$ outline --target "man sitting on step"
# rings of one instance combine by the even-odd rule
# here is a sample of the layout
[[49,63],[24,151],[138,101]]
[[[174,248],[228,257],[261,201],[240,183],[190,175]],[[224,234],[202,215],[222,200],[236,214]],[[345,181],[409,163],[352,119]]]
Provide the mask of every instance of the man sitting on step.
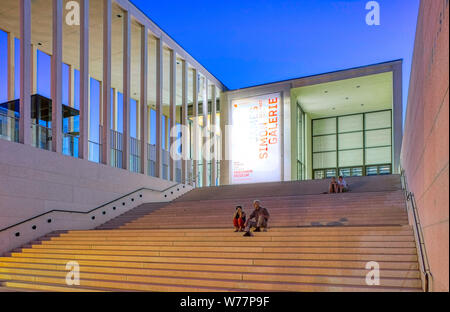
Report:
[[267,226],[268,220],[270,216],[268,210],[265,208],[261,207],[261,204],[259,200],[254,200],[253,205],[255,209],[252,213],[249,218],[245,223],[245,228],[246,232],[243,236],[252,236],[250,229],[254,227],[257,228],[253,231],[255,232],[259,232],[262,230],[259,228],[263,227],[265,232],[266,230],[267,232]]
[[337,186],[338,192],[339,193],[348,192],[349,190],[347,182],[344,180],[343,176],[339,176],[337,183],[338,187]]

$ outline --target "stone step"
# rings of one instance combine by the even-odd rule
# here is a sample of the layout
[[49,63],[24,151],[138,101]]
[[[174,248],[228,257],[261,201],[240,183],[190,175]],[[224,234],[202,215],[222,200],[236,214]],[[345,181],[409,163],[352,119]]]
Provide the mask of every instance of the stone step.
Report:
[[[301,211],[296,211],[294,210],[281,213],[272,211],[270,213],[272,218],[282,219],[283,218],[288,218],[294,216],[298,218],[300,217],[317,218],[327,218],[342,217],[342,216],[354,218],[386,217],[395,218],[403,217],[407,216],[406,211],[390,212],[363,212],[359,213],[334,211],[332,212],[324,213]],[[140,220],[163,220],[169,218],[199,218],[199,214],[188,211],[186,212],[182,212],[171,214],[153,214],[141,216],[134,216]],[[204,214],[203,212],[200,217],[203,219],[218,219],[225,218],[230,219],[233,215],[233,211],[225,213]],[[126,217],[118,218],[119,220]],[[247,216],[251,216],[249,212]]]
[[[85,265],[115,267],[154,268],[163,265],[177,265],[188,269],[193,266],[207,267],[210,266],[233,266],[238,268],[242,266],[263,267],[275,267],[279,268],[294,267],[309,267],[332,268],[364,269],[368,261],[340,261],[318,260],[256,260],[252,261],[244,260],[235,260],[212,258],[208,261],[193,261],[189,258],[182,259],[176,258],[169,258],[164,261],[157,261],[164,259],[153,258],[149,261],[143,262],[139,260],[115,259],[111,260],[97,259],[94,257],[88,257],[88,259],[77,259],[76,261],[81,265]],[[66,265],[67,262],[75,260],[67,256],[61,255],[61,257],[53,258],[47,257],[43,258],[31,257],[0,257],[0,263],[38,263]],[[379,261],[380,266],[387,270],[418,270],[418,262]]]
[[[274,222],[269,223],[270,228],[277,227],[296,227],[319,226],[358,226],[368,225],[370,223],[358,221],[353,222],[334,220],[333,221],[317,220],[310,222],[301,222],[293,220],[294,221]],[[138,224],[119,224],[116,226],[120,229],[186,229],[209,228],[213,225],[207,222],[205,223],[190,224],[185,223],[165,224],[146,223]],[[392,225],[398,225],[400,226],[409,224],[406,220],[397,220],[391,221],[381,220],[371,221],[371,225],[387,226]],[[231,221],[227,222],[215,223],[214,226],[220,228],[230,228]]]
[[[172,246],[201,247],[217,247],[217,242],[173,242],[169,241],[163,242],[133,242],[123,241],[119,242],[115,241],[111,242],[107,241],[98,242],[94,243],[90,242],[66,241],[62,242],[56,241],[42,241],[41,243],[29,244],[22,247],[25,248],[56,248],[63,247],[79,249],[79,248],[90,249],[112,249],[116,248],[119,250],[123,249],[127,250],[135,248],[142,248],[143,251],[147,248],[154,248]],[[328,248],[332,247],[339,248],[378,248],[382,247],[387,248],[416,248],[415,241],[403,242],[388,242],[384,241],[364,242],[355,241],[345,242],[323,242],[319,241],[313,242],[305,241],[307,242],[240,242],[238,246],[245,248],[276,248],[315,247]],[[233,242],[220,242],[220,246],[225,247],[234,247],[237,245]]]
[[328,253],[361,254],[416,254],[416,248],[385,248],[381,247],[377,248],[372,247],[368,248],[356,248],[340,247],[336,248],[330,247],[221,247],[207,247],[203,246],[199,247],[187,246],[161,246],[147,247],[141,246],[137,247],[129,246],[120,246],[113,248],[106,248],[78,245],[78,249],[74,245],[65,247],[64,245],[37,245],[30,248],[22,248],[20,252],[42,253],[40,252],[63,253],[67,253],[74,252],[82,254],[95,254],[98,252],[101,254],[109,254],[121,252],[128,252],[132,253],[141,252],[162,252],[166,251],[173,252],[184,252],[193,251],[201,253],[204,252],[231,252],[242,253],[246,252],[275,254],[280,253]]
[[[163,263],[146,263],[144,268],[137,262],[135,267],[130,266],[131,263],[127,262],[128,266],[121,266],[121,263],[108,262],[108,266],[92,265],[82,264],[82,272],[99,272],[104,273],[111,272],[127,274],[143,274],[150,275],[158,273],[171,275],[173,271],[180,271],[172,274],[192,274],[189,272],[202,272],[206,274],[215,273],[223,273],[224,272],[241,274],[246,273],[283,274],[317,275],[334,276],[354,276],[358,277],[365,276],[368,271],[364,268],[337,268],[315,267],[297,267],[263,266],[248,266],[191,264]],[[65,264],[51,263],[0,262],[0,267],[9,268],[22,268],[67,271]],[[402,270],[386,269],[380,271],[380,278],[420,278],[420,273],[416,270]]]
[[[42,291],[176,291],[182,292],[229,291],[421,291],[421,278],[414,235],[405,208],[405,200],[398,175],[384,177],[355,179],[353,192],[342,194],[321,194],[327,181],[290,182],[218,187],[194,190],[169,203],[144,204],[109,221],[95,230],[69,231],[56,231],[27,244],[14,251],[7,257],[0,257],[0,286],[18,290],[27,289]],[[249,215],[251,207],[253,198],[259,198],[271,214],[268,232],[254,233],[253,237],[242,237],[243,233],[235,233],[231,222],[236,204],[242,204]],[[66,264],[71,261],[78,261],[81,271],[81,286],[72,287],[65,284]],[[380,266],[381,286],[366,286],[367,262],[376,261]]]
[[74,286],[60,285],[44,283],[40,283],[38,284],[34,282],[22,281],[9,280],[2,283],[8,288],[19,292],[23,292],[32,290],[42,292],[103,292],[108,290],[102,290],[98,288],[86,287]]
[[[413,234],[412,227],[408,225],[404,226],[388,226],[382,227],[378,226],[344,227],[340,228],[336,227],[298,227],[290,228],[278,227],[270,229],[270,233],[285,232],[293,233],[294,232],[330,232],[343,231],[347,232],[352,231],[361,231],[365,232],[368,231],[372,232],[385,231],[408,231]],[[225,229],[210,228],[208,229],[189,229],[169,230],[165,229],[159,230],[157,229],[141,230],[74,230],[58,232],[54,232],[58,235],[63,233],[90,234],[96,233],[115,234],[122,235],[128,233],[169,233],[173,232],[180,233],[192,233],[196,232],[201,233],[209,232],[210,233],[224,233],[229,234],[230,231]]]
[[239,263],[249,261],[256,261],[260,259],[278,260],[282,261],[289,260],[319,260],[342,261],[397,261],[412,262],[417,261],[417,254],[354,254],[332,253],[258,253],[244,252],[240,253],[234,252],[193,252],[171,251],[120,251],[88,250],[80,251],[68,250],[65,252],[62,250],[53,250],[50,252],[42,252],[40,249],[35,252],[12,252],[11,256],[16,257],[53,258],[64,258],[68,257],[74,260],[79,259],[92,259],[94,258],[106,260],[139,261],[159,261],[163,262],[179,259],[176,261],[188,261],[192,263],[199,261],[207,264],[209,259],[221,259]]
[[[83,232],[71,231],[67,233],[61,233],[58,237],[127,237],[160,236],[181,237],[186,236],[201,237],[206,234],[216,236],[214,237],[240,236],[240,233],[236,233],[228,229],[227,230],[215,231],[180,231],[174,230],[170,231],[158,230],[138,230],[134,231],[130,230],[116,231],[89,231]],[[402,235],[412,235],[413,233],[412,229],[394,230],[347,230],[347,227],[343,228],[335,228],[333,229],[320,231],[320,227],[318,230],[309,230],[305,228],[292,229],[284,231],[278,231],[270,229],[268,232],[260,232],[260,235],[267,236],[296,236],[313,235],[318,236],[341,235],[349,236],[350,235]]]
[[[86,279],[102,281],[113,281],[150,283],[171,284],[176,284],[178,283],[186,285],[194,284],[209,287],[222,287],[227,284],[227,288],[242,288],[232,283],[251,282],[256,281],[269,284],[273,282],[282,283],[293,283],[297,284],[310,283],[334,285],[332,284],[358,286],[367,286],[366,281],[366,273],[359,277],[351,276],[323,276],[292,274],[245,273],[245,274],[222,272],[210,272],[154,270],[148,276],[142,272],[135,274],[124,273],[118,274],[112,267],[109,271],[102,273],[83,270],[81,273],[82,277],[80,284]],[[38,269],[8,268],[0,267],[0,276],[3,274],[16,274],[57,277],[65,279],[67,272],[66,270],[46,270]],[[418,288],[422,285],[419,278],[392,278],[384,277],[380,282],[380,286],[389,287],[399,287]],[[189,283],[184,278],[195,279]]]
[[[143,236],[134,237],[133,240],[137,242],[156,242],[160,241],[165,242],[173,242],[177,241],[181,242],[215,242],[219,243],[224,242],[234,242],[237,244],[241,242],[341,242],[345,242],[349,241],[358,242],[365,241],[369,242],[374,241],[378,242],[385,241],[409,242],[414,241],[414,237],[410,235],[358,235],[324,236],[310,235],[288,236],[275,236],[263,235],[266,233],[262,232],[260,233],[256,233],[251,237],[244,237],[242,235],[218,236],[212,236],[210,235],[194,237],[196,236],[181,236],[177,237],[165,236],[151,236],[147,237]],[[114,242],[129,241],[129,238],[120,236],[116,237],[111,236],[109,237],[73,237],[70,236],[66,237],[51,237],[49,240],[63,242],[70,241],[74,242],[95,243],[105,241]]]
[[[227,292],[225,291],[233,292],[239,290],[233,289],[187,286],[179,285],[167,285],[151,283],[127,283],[123,282],[83,279],[83,291],[90,291],[94,290],[105,291],[148,291],[171,292]],[[30,283],[35,289],[41,289],[44,291],[62,291],[55,288],[56,287],[64,287],[65,291],[76,291],[81,288],[78,286],[66,286],[64,278],[58,278],[45,276],[41,276],[7,273],[9,274],[0,274],[0,278],[9,279],[4,283],[9,287],[14,287],[17,285],[23,287]]]

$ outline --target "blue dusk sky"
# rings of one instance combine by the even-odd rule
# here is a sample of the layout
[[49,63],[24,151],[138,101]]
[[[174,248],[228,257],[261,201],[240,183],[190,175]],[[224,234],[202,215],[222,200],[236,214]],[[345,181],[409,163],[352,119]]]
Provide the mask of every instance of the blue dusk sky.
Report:
[[366,25],[366,1],[360,0],[263,0],[259,1],[243,0],[211,1],[202,0],[194,1],[179,0],[167,1],[132,0],[133,3],[230,89],[235,89],[260,84],[384,62],[399,59],[404,59],[404,114],[406,105],[419,3],[419,0],[379,0],[380,10],[380,26],[370,26]]
[[[236,89],[266,83],[374,64],[399,59],[404,59],[403,74],[403,114],[405,115],[418,9],[420,0],[378,0],[380,8],[380,26],[370,26],[366,25],[366,16],[369,12],[366,8],[367,0],[266,0],[256,1],[246,0],[208,1],[204,0],[192,1],[181,0],[165,1],[131,0],[135,5],[157,24],[187,51],[230,89]],[[50,56],[38,52],[38,93],[50,97]],[[7,101],[6,76],[6,47],[7,37],[5,32],[0,31],[0,102]],[[16,38],[16,77],[19,77],[19,40]],[[96,128],[98,123],[98,104],[91,107],[95,125],[90,125]],[[68,100],[67,87],[64,83],[63,98],[65,104]],[[93,92],[90,99],[97,104],[98,96]],[[16,79],[16,98],[18,98],[19,79]],[[75,97],[75,107],[80,99]],[[67,79],[67,68],[63,69]],[[90,139],[97,140],[97,134]]]

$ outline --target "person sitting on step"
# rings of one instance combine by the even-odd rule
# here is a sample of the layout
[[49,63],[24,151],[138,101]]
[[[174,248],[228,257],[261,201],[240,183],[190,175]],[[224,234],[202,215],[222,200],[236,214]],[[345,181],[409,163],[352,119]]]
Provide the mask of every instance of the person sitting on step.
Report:
[[263,227],[265,232],[266,230],[267,232],[268,220],[270,216],[270,215],[267,209],[262,207],[261,208],[261,204],[259,200],[254,200],[253,205],[255,209],[252,213],[249,218],[245,223],[245,228],[246,234],[245,232],[244,236],[252,236],[250,229],[254,227],[257,228],[253,231],[255,232],[259,232],[262,230],[259,228]]
[[244,225],[246,221],[246,215],[244,211],[242,210],[242,206],[236,206],[236,210],[233,217],[233,224],[235,228],[235,232],[242,232],[244,229]]
[[337,183],[338,187],[338,193],[348,192],[349,190],[347,182],[344,180],[343,176],[339,176]]
[[331,180],[329,187],[329,191],[328,192],[329,194],[333,193],[337,193],[338,191],[338,184],[335,177],[332,177]]

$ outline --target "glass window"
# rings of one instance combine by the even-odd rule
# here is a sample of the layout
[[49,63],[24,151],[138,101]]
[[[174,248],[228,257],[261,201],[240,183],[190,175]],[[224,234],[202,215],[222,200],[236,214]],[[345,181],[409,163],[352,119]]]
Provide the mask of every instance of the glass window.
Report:
[[351,176],[351,168],[343,168],[339,170],[339,175],[344,177],[348,177]]
[[363,163],[363,148],[358,150],[339,151],[339,167],[355,166],[362,165]]
[[138,134],[137,127],[138,129],[137,118],[137,107],[138,103],[135,99],[131,98],[130,101],[130,137],[133,138],[138,138]]
[[[391,110],[385,111],[334,117],[314,120],[312,122],[312,131],[313,169],[336,168],[337,171],[342,169],[345,174],[360,176],[365,174],[365,165],[373,166],[377,165],[391,164],[392,160],[392,147]],[[392,170],[388,168],[384,168],[384,173]],[[369,171],[372,175],[374,171]],[[336,130],[336,123],[338,127]]]
[[70,102],[69,101],[69,80],[70,70],[68,65],[66,64],[62,64],[62,104],[63,104],[68,106]]
[[363,176],[363,171],[362,167],[354,167],[356,168],[352,168],[351,171],[351,176]]
[[166,150],[166,139],[165,141],[166,135],[166,117],[167,116],[163,115],[161,117],[161,138],[162,136],[161,144],[161,148],[164,150]]
[[329,178],[336,177],[336,169],[326,169],[325,172],[325,178]]
[[318,136],[313,138],[313,151],[316,152],[322,152],[335,151],[336,149],[336,135],[327,135],[325,136]]
[[121,133],[123,133],[123,94],[120,92],[118,92],[117,97],[117,118],[117,131]]
[[100,99],[101,93],[100,86],[100,82],[92,78],[90,80],[89,118],[89,160],[95,162],[100,162],[101,158],[100,151],[101,151],[100,130],[100,126],[99,122],[100,118]]
[[0,86],[0,103],[3,103],[8,101],[8,58],[8,37],[7,33],[1,30],[0,31]]
[[339,134],[338,140],[339,138],[339,150],[352,149],[359,149],[363,148],[363,132],[353,132],[355,133],[351,133]]
[[379,166],[379,175],[384,175],[391,174],[391,166],[389,165],[382,165],[384,166]]
[[340,117],[338,118],[339,128],[339,132],[342,133],[356,131],[362,131],[363,129],[363,117],[362,113],[357,115],[346,116]]
[[384,164],[391,163],[391,147],[382,147],[378,148],[372,148],[366,149],[366,165],[380,164]]
[[141,82],[141,47],[142,27],[136,20],[132,19],[131,22],[131,40],[130,47],[131,45],[130,66],[131,73],[130,78],[130,94],[131,98],[130,103],[130,136],[136,139],[140,139],[140,108]]
[[366,147],[371,147],[390,146],[391,144],[391,129],[384,129],[380,130],[376,130],[366,131],[365,136],[366,134]]
[[16,38],[15,37],[14,49],[15,49],[14,53],[15,59],[14,73],[15,79],[14,83],[15,85],[14,90],[14,96],[15,100],[20,98],[20,79],[21,75],[20,66],[20,39]]
[[[36,72],[37,77],[33,77],[32,80],[36,79],[37,93],[48,98],[51,98],[51,59],[53,40],[53,29],[52,25],[53,17],[53,1],[49,0],[36,0],[31,2],[31,43],[38,49],[36,57],[37,64],[32,65],[32,66],[36,65],[37,73]],[[32,62],[34,62],[34,56],[32,56]]]
[[369,166],[371,167],[366,167],[366,175],[369,176],[377,175],[378,173],[378,167],[374,166]]
[[100,162],[101,160],[101,136],[100,134],[102,121],[101,110],[100,106],[102,101],[102,87],[101,80],[103,77],[103,22],[103,1],[89,1],[89,38],[101,38],[98,40],[91,40],[89,44],[89,67],[90,84],[89,111],[89,141],[89,152],[91,161]]
[[314,153],[313,155],[313,159],[314,169],[327,168],[336,167],[337,164],[336,159],[337,153],[335,152],[326,152],[324,153]]
[[324,171],[322,170],[315,170],[314,173],[314,179],[324,179],[325,175],[324,176]]
[[37,92],[38,94],[51,99],[51,56],[39,50],[37,52]]
[[365,116],[365,129],[368,130],[374,129],[387,128],[391,127],[391,112],[390,110],[388,111],[377,112],[371,113],[367,113]]
[[313,120],[313,134],[314,136],[318,135],[335,134],[336,132],[336,118],[326,118],[328,119],[323,119]]

